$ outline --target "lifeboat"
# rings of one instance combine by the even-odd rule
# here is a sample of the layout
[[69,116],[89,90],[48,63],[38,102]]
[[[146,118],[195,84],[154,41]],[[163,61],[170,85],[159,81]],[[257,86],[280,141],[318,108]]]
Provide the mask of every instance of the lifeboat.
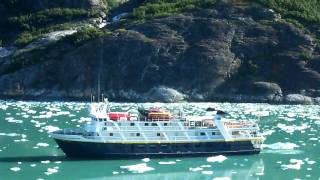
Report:
[[110,112],[109,115],[110,120],[116,121],[121,120],[130,120],[130,114],[126,112]]
[[139,113],[140,111],[141,118],[150,121],[164,121],[171,120],[173,118],[172,113],[164,109],[158,108],[151,108],[148,110],[142,109],[138,109]]

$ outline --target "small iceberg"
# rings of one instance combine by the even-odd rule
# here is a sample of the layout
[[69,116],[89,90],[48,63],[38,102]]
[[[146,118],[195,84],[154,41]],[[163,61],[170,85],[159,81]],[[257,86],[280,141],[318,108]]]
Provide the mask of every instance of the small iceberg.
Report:
[[36,146],[41,147],[48,147],[50,145],[46,143],[37,143]]
[[16,172],[22,170],[18,167],[14,167],[10,168],[10,170]]
[[261,147],[263,148],[267,148],[275,150],[292,150],[299,147],[300,146],[293,143],[287,142],[288,143],[276,142],[278,143],[271,144],[267,145],[269,144],[262,144]]
[[168,161],[166,162],[158,162],[158,164],[165,165],[177,164],[176,163],[175,161]]
[[217,155],[219,156],[215,156],[209,157],[207,158],[207,162],[219,162],[220,163],[226,160],[228,158],[222,155]]
[[147,164],[145,163],[139,163],[141,164],[132,165],[124,166],[120,166],[121,169],[127,169],[127,170],[132,172],[135,173],[143,173],[145,172],[154,170],[154,168],[152,167],[147,166]]
[[281,165],[281,168],[284,170],[291,169],[300,170],[302,165],[304,164],[303,160],[294,159],[290,159],[290,163],[292,164],[285,165],[287,164]]

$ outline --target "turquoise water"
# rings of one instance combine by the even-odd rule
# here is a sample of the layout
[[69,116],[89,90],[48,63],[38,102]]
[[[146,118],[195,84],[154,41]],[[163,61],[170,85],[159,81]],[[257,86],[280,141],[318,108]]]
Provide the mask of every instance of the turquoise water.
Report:
[[[143,104],[145,106],[164,106],[174,110],[181,106],[189,114],[202,114],[207,107],[216,107],[229,112],[232,119],[258,119],[262,131],[267,137],[261,154],[244,156],[217,156],[207,159],[209,157],[158,159],[114,160],[71,160],[65,157],[63,152],[57,146],[47,133],[58,128],[79,127],[88,121],[86,103],[73,103],[55,102],[51,103],[27,102],[12,102],[0,101],[0,179],[135,179],[139,180],[144,179],[239,179],[243,180],[250,179],[314,179],[318,180],[320,176],[320,151],[319,147],[320,106],[281,106],[262,104],[201,103],[177,104]],[[113,103],[112,108],[118,111],[132,111],[141,104],[125,103]],[[138,170],[132,169],[138,165]]]

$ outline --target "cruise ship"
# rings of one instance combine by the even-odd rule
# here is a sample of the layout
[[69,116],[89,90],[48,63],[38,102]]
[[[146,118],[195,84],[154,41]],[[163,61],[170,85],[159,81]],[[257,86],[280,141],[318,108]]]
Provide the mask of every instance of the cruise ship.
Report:
[[135,115],[121,112],[111,112],[109,103],[106,98],[103,102],[90,103],[89,108],[89,115],[92,121],[85,124],[82,128],[74,129],[64,129],[50,133],[50,135],[68,157],[75,158],[116,158],[165,156],[198,156],[220,154],[256,154],[260,152],[262,143],[264,138],[259,131],[259,126],[255,121],[226,119],[223,112],[211,108],[205,116],[185,116],[181,113],[178,115],[173,115],[170,111],[159,108],[143,109],[139,108],[139,114]]

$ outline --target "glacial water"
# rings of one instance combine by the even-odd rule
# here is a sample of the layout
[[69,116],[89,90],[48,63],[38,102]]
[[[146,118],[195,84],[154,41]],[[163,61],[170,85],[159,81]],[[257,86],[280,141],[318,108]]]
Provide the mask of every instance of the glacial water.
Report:
[[[88,121],[86,108],[88,104],[84,103],[54,102],[50,103],[36,102],[15,102],[0,101],[0,179],[26,179],[30,180],[43,179],[133,179],[141,180],[146,179],[220,179],[238,179],[242,180],[257,179],[273,179],[277,180],[310,179],[318,180],[320,176],[320,106],[301,106],[254,104],[206,103],[172,104],[143,104],[145,106],[164,106],[173,110],[182,107],[187,114],[202,114],[207,107],[215,107],[229,112],[232,119],[258,119],[262,131],[266,136],[261,155],[200,157],[188,158],[152,159],[118,160],[74,160],[66,158],[61,150],[57,146],[53,139],[48,136],[48,132],[61,128],[72,127],[79,127]],[[141,104],[125,103],[112,103],[112,109],[119,111],[132,111]]]

